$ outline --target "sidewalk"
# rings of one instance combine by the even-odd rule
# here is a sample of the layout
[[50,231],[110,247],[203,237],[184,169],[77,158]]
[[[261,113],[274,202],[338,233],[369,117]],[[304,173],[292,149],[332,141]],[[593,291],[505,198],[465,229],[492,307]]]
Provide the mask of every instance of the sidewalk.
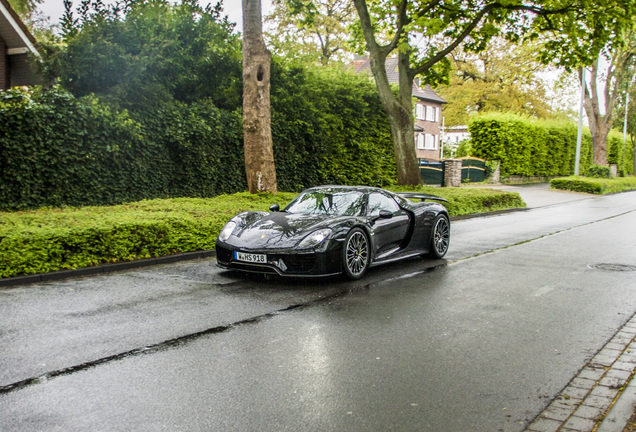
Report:
[[[635,411],[636,401],[636,380],[631,380],[636,370],[636,314],[617,332],[614,336],[570,382],[545,410],[531,422],[524,432],[621,432],[634,429],[626,429],[626,425]],[[534,184],[530,185],[492,185],[493,188],[519,193],[530,209],[585,199],[593,199],[594,195],[548,189],[550,184]]]

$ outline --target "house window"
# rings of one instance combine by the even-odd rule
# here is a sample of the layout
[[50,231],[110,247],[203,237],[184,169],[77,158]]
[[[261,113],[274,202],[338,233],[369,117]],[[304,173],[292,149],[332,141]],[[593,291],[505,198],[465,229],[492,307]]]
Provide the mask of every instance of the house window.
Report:
[[425,106],[421,104],[416,104],[416,118],[422,120],[426,119],[425,118]]
[[421,134],[421,133],[417,135],[417,148],[419,149],[423,149],[425,148],[425,144],[424,139],[425,139],[424,134]]
[[[427,134],[425,136],[424,149],[427,150],[437,150],[439,147],[439,135]],[[418,140],[418,144],[419,146],[419,142]]]
[[426,109],[426,121],[435,121],[435,108],[430,106],[427,106]]

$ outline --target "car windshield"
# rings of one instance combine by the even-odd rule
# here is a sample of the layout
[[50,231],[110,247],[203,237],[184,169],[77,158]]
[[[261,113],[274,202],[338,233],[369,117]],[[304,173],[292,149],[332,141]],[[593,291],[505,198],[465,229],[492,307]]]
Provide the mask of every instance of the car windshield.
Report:
[[320,190],[302,192],[285,208],[285,212],[294,213],[313,214],[359,216],[361,212],[364,202],[364,194],[360,192],[356,191]]

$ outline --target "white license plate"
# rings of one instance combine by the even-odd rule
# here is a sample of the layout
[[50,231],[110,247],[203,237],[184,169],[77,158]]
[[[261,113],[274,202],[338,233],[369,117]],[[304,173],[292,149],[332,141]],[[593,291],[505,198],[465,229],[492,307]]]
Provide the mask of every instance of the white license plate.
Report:
[[246,253],[235,251],[234,254],[234,258],[239,261],[247,262],[252,263],[267,263],[267,256],[264,254],[256,254]]

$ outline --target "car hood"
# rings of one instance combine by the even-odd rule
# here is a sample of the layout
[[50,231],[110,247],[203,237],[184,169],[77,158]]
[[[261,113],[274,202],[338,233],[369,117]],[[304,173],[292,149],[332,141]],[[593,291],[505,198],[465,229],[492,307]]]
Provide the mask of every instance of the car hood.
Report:
[[279,212],[245,212],[232,219],[238,224],[232,236],[228,239],[227,243],[240,247],[252,249],[274,249],[294,247],[307,235],[318,229],[334,226],[347,217]]

